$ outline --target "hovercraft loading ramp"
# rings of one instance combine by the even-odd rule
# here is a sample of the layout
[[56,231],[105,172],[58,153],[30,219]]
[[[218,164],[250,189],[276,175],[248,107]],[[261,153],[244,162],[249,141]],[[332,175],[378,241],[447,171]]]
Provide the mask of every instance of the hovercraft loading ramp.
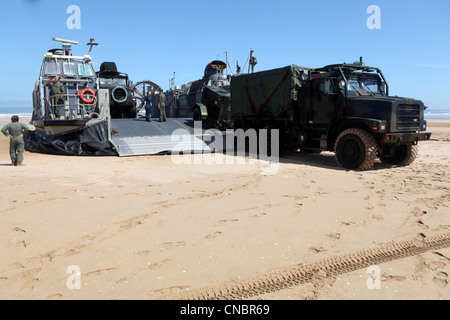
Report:
[[155,118],[150,122],[145,121],[145,119],[138,118],[136,119],[111,119],[111,141],[120,156],[152,155],[167,154],[171,154],[206,153],[213,152],[214,148],[211,142],[206,139],[203,135],[203,130],[194,128],[194,121],[191,119],[178,118],[174,119],[167,118],[167,122],[158,122]]

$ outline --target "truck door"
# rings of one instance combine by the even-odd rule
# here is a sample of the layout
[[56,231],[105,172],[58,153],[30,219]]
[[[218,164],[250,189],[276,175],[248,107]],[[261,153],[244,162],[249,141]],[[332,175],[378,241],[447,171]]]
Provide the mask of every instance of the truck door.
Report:
[[312,80],[312,119],[315,126],[322,127],[327,127],[328,123],[334,118],[335,112],[335,95],[336,97],[333,81],[331,78],[320,78]]

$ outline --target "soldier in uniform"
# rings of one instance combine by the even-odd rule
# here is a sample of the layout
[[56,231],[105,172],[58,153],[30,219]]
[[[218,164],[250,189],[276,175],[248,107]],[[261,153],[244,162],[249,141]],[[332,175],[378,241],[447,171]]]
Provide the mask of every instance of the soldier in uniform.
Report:
[[59,120],[60,116],[60,107],[64,105],[64,101],[63,96],[65,94],[65,90],[64,86],[59,80],[59,76],[55,76],[52,80],[51,78],[47,81],[46,85],[51,88],[51,96],[53,97],[52,102],[52,112],[54,115],[56,120]]
[[151,116],[152,100],[152,96],[154,92],[154,90],[152,91],[148,90],[147,94],[144,98],[146,115],[146,121],[149,122],[151,121]]
[[3,127],[1,131],[4,135],[10,138],[10,155],[13,167],[14,166],[22,165],[23,159],[24,145],[24,141],[23,137],[28,133],[29,129],[25,124],[19,122],[19,116],[12,116],[11,123]]
[[164,94],[162,89],[159,89],[160,96],[159,94],[159,96],[158,107],[160,111],[160,118],[159,122],[166,122],[166,109],[165,111],[166,103],[166,97]]

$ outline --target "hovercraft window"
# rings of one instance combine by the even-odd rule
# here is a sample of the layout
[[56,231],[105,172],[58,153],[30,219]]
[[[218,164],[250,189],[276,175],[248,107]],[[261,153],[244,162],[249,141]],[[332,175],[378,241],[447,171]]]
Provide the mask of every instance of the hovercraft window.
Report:
[[76,74],[76,70],[75,63],[65,62],[63,64],[63,71],[64,75],[69,76],[75,76]]
[[56,75],[57,73],[57,66],[56,61],[47,61],[45,65],[45,74],[48,75]]
[[78,74],[81,76],[93,76],[94,74],[92,69],[90,65],[86,64],[80,64],[82,63],[78,64]]

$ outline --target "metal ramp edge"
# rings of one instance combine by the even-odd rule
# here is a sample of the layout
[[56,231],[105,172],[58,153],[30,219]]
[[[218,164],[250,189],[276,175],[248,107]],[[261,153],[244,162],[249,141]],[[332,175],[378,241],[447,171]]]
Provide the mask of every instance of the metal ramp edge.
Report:
[[177,154],[202,153],[207,153],[214,152],[214,148],[213,144],[202,136],[194,135],[193,122],[187,119],[169,119],[164,123],[153,121],[149,123],[141,119],[114,119],[110,121],[113,133],[110,139],[120,157],[144,155]]

